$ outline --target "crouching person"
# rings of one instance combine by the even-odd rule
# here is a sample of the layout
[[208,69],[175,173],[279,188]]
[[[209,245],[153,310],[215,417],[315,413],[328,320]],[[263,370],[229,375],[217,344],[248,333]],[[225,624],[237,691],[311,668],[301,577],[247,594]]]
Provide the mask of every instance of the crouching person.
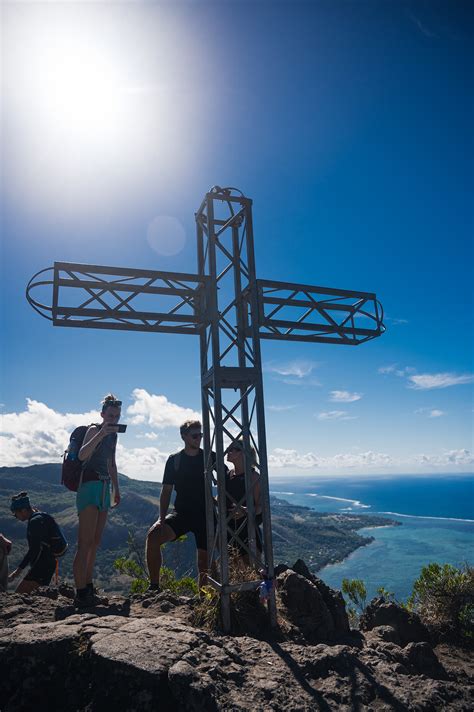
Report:
[[27,523],[27,537],[29,548],[19,566],[9,575],[8,580],[12,581],[23,573],[24,569],[29,565],[30,569],[16,589],[16,593],[30,593],[41,586],[48,586],[56,569],[57,558],[65,553],[68,545],[57,524],[53,517],[32,507],[26,491],[12,497],[10,509],[17,520]]

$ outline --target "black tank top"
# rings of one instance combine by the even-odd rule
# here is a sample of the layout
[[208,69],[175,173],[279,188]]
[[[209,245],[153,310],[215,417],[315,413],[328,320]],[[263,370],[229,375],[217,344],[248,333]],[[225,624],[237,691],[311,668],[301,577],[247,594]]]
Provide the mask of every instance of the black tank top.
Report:
[[[226,472],[226,493],[232,497],[239,506],[246,506],[245,489],[245,473],[230,476],[230,473]],[[228,512],[234,505],[234,502],[227,496],[227,508]],[[262,521],[262,515],[258,514],[256,517],[256,521],[257,525],[260,525]],[[257,475],[256,471],[252,468],[252,475]]]

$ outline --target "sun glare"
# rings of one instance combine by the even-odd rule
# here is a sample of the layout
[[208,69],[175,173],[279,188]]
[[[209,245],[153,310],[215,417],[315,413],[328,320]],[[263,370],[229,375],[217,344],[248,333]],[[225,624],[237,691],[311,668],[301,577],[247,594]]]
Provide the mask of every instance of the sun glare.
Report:
[[69,39],[58,40],[37,52],[39,61],[35,69],[35,79],[30,88],[37,111],[37,118],[43,123],[43,128],[65,141],[72,140],[88,145],[110,140],[126,133],[131,127],[127,125],[130,113],[127,109],[126,92],[120,72],[119,57],[114,57],[111,51],[105,52],[89,45],[85,38],[74,37],[72,44]]
[[88,10],[85,5],[65,8],[41,3],[41,8],[23,7],[12,13],[5,29],[6,46],[4,52],[4,149],[10,193],[35,209],[56,214],[76,214],[107,209],[125,198],[129,201],[154,182],[158,171],[171,173],[187,160],[182,138],[187,133],[183,121],[193,121],[188,106],[197,107],[199,102],[170,81],[166,63],[155,61],[156,48],[171,61],[180,49],[157,21],[156,27],[147,27],[144,22],[129,27],[123,14],[112,15],[106,5]]

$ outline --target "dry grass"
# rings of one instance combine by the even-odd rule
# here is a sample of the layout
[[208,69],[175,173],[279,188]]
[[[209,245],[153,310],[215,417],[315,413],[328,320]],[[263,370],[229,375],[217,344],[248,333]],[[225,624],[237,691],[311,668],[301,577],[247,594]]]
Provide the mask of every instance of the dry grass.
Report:
[[[231,631],[232,635],[253,635],[259,637],[268,629],[268,616],[266,607],[261,603],[258,590],[235,592],[230,594]],[[195,607],[192,620],[194,624],[213,632],[222,632],[222,623],[220,613],[220,598],[218,592],[211,586],[205,586],[201,591],[200,601]],[[261,576],[254,568],[246,564],[236,552],[229,551],[229,583],[234,584],[258,580]]]

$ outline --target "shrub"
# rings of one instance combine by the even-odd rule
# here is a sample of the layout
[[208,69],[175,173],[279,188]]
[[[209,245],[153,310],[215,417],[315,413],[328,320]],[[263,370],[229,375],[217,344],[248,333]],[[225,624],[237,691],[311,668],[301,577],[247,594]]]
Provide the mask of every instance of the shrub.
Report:
[[364,582],[359,579],[350,579],[344,578],[342,582],[342,591],[356,607],[348,606],[347,611],[350,623],[354,626],[357,626],[360,614],[362,614],[366,606],[367,591]]
[[[131,594],[138,594],[146,592],[150,583],[147,570],[142,555],[142,548],[138,546],[134,537],[133,533],[129,530],[128,539],[129,552],[127,557],[119,557],[114,562],[114,568],[121,573],[131,578],[130,591]],[[163,590],[167,590],[176,595],[194,595],[198,593],[198,585],[192,576],[186,575],[181,578],[177,578],[174,571],[168,567],[162,565],[160,576],[160,585]],[[185,541],[187,537],[183,536],[175,540],[181,543]]]
[[408,607],[417,612],[426,624],[437,629],[442,633],[453,633],[464,638],[474,639],[474,568],[466,564],[461,569],[448,564],[431,563],[423,568],[419,577],[414,584],[412,594],[408,601]]
[[381,599],[382,598],[388,602],[396,602],[395,599],[395,595],[394,593],[389,591],[382,586],[381,586],[377,588],[377,593]]

